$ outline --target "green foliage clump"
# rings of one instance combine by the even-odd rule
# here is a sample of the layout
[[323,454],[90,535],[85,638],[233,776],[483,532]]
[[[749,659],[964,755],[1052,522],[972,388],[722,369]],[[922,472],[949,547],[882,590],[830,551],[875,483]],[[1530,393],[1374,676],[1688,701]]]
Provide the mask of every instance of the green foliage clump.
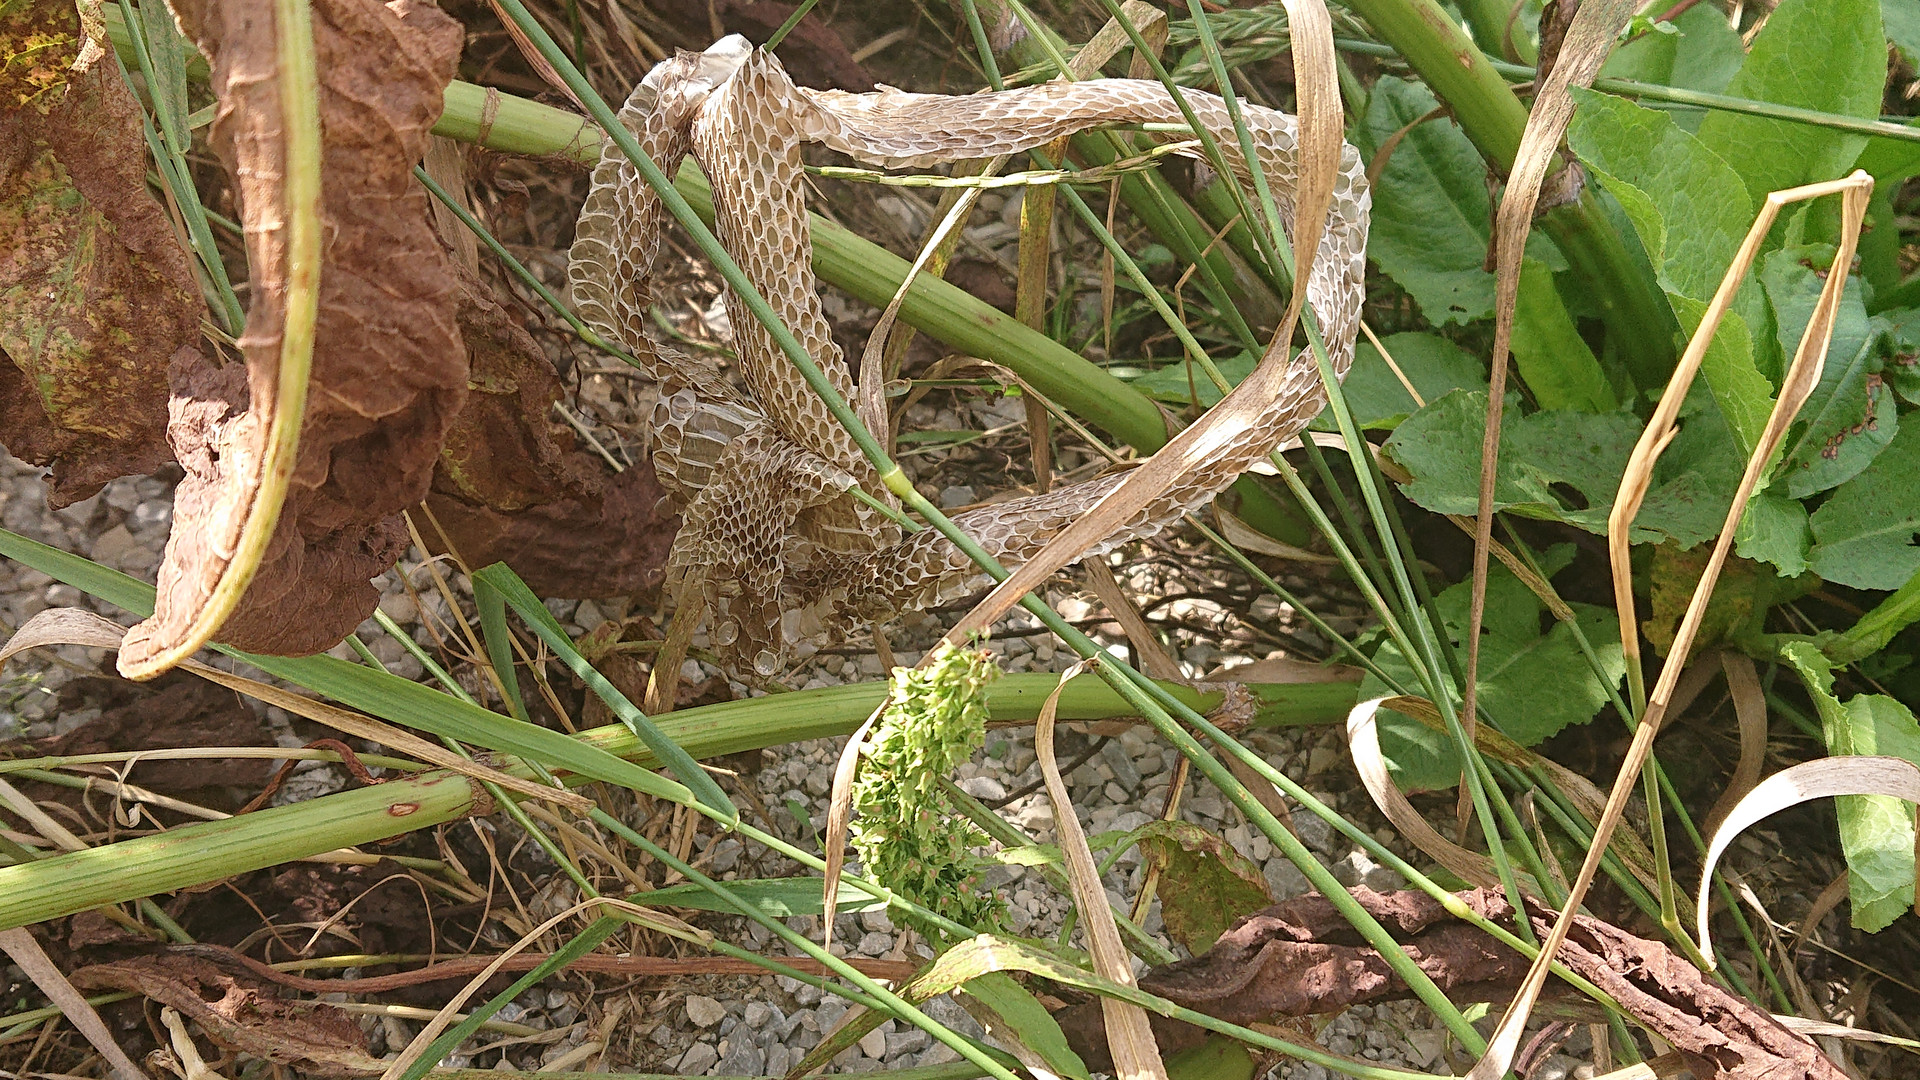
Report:
[[1004,902],[981,886],[981,873],[992,863],[971,850],[989,843],[985,834],[953,809],[937,784],[984,742],[986,719],[985,685],[999,673],[986,650],[943,648],[925,669],[894,668],[888,709],[870,735],[853,795],[854,819],[849,836],[869,875],[897,892],[961,924],[986,929],[997,926]]

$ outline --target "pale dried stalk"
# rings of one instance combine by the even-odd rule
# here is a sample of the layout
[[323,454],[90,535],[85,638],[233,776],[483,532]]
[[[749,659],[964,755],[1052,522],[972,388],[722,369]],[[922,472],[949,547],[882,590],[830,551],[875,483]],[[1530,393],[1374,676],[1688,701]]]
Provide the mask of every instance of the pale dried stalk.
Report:
[[1287,0],[1299,106],[1294,228],[1295,284],[1285,317],[1256,370],[1194,424],[1182,431],[993,589],[946,635],[945,642],[957,646],[992,624],[1049,577],[1121,529],[1141,509],[1170,488],[1219,459],[1234,436],[1268,412],[1289,383],[1293,356],[1292,339],[1332,203],[1344,142],[1330,18],[1323,0]]
[[[385,745],[396,752],[531,797],[550,800],[583,815],[592,808],[592,801],[579,794],[491,768],[390,724],[219,669],[188,658],[178,665],[201,678],[345,733]],[[49,609],[36,615],[0,648],[0,663],[27,649],[64,644],[117,650],[125,628],[85,609]]]
[[[1100,876],[1055,757],[1053,739],[1059,696],[1068,682],[1093,666],[1095,661],[1083,660],[1065,671],[1036,718],[1035,749],[1055,818],[1057,842],[1064,859],[1087,948],[1097,974],[1125,986],[1136,986],[1129,954],[1123,945]],[[1168,1079],[1145,1011],[1138,1006],[1102,996],[1101,1005],[1116,1078],[1131,1080],[1139,1078]]]
[[[1461,722],[1470,739],[1477,725],[1477,685],[1495,490],[1510,344],[1525,246],[1541,191],[1573,113],[1571,85],[1589,86],[1618,34],[1638,6],[1635,0],[1591,0],[1580,7],[1564,40],[1558,61],[1537,93],[1497,215],[1495,231],[1496,261],[1496,325],[1490,372],[1489,398],[1483,437],[1479,496],[1474,531],[1474,551]],[[1461,818],[1466,817],[1468,785],[1462,784]]]
[[1656,458],[1677,433],[1678,413],[1722,318],[1781,208],[1791,204],[1833,194],[1843,195],[1842,236],[1830,273],[1785,379],[1778,399],[1734,494],[1725,523],[1679,627],[1665,666],[1647,704],[1571,893],[1540,954],[1469,1080],[1495,1080],[1507,1070],[1547,974],[1549,962],[1564,942],[1647,758],[1730,549],[1742,514],[1761,475],[1797,413],[1819,381],[1849,267],[1855,253],[1873,179],[1858,170],[1848,178],[1770,193],[1683,355],[1626,467],[1609,521],[1609,546],[1621,635],[1630,678],[1641,686],[1640,652],[1629,561],[1629,530],[1649,487]]

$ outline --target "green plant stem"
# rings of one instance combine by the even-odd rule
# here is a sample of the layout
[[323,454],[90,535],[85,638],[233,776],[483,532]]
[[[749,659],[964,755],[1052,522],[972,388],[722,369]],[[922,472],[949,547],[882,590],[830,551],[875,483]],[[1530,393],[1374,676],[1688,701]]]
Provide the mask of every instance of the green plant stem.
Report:
[[[1503,175],[1512,168],[1529,113],[1493,64],[1435,0],[1353,0],[1349,6],[1412,66],[1450,110],[1488,163]],[[1589,186],[1577,201],[1541,213],[1538,224],[1553,238],[1600,305],[1611,336],[1638,386],[1659,386],[1674,367],[1678,327],[1667,302],[1645,267],[1635,262],[1618,231],[1605,219],[1597,196]]]
[[[1724,111],[1903,141],[1920,141],[1920,129],[1892,119],[1870,119],[1747,98],[1604,76],[1594,79],[1592,90],[1715,111]],[[1350,39],[1337,39],[1336,44],[1341,50],[1391,59],[1402,55],[1393,46]],[[1530,66],[1489,59],[1489,66],[1509,81],[1524,82],[1537,78],[1537,70]]]

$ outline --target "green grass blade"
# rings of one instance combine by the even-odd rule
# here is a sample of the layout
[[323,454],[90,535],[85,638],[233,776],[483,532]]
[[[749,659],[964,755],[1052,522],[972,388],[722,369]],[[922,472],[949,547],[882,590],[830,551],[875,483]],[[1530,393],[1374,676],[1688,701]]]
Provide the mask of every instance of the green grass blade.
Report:
[[699,802],[729,821],[738,819],[738,810],[717,783],[683,748],[663,734],[653,722],[580,654],[552,614],[526,584],[505,563],[496,563],[471,574],[477,590],[482,584],[499,595],[578,678],[619,718],[659,761],[680,780]]
[[[591,743],[497,713],[387,673],[322,655],[298,658],[260,656],[216,645],[216,650],[352,707],[397,724],[441,735],[639,791],[682,805],[694,802],[690,789],[623,759]],[[145,618],[152,611],[154,587],[90,561],[0,529],[0,552]]]

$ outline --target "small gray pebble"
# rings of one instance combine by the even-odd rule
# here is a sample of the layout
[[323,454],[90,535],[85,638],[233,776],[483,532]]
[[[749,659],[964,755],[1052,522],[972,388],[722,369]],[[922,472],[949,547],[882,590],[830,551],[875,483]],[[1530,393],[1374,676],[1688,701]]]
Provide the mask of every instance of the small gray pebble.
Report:
[[679,1060],[676,1067],[680,1075],[687,1076],[703,1075],[720,1060],[716,1047],[710,1043],[702,1041],[694,1043]]

